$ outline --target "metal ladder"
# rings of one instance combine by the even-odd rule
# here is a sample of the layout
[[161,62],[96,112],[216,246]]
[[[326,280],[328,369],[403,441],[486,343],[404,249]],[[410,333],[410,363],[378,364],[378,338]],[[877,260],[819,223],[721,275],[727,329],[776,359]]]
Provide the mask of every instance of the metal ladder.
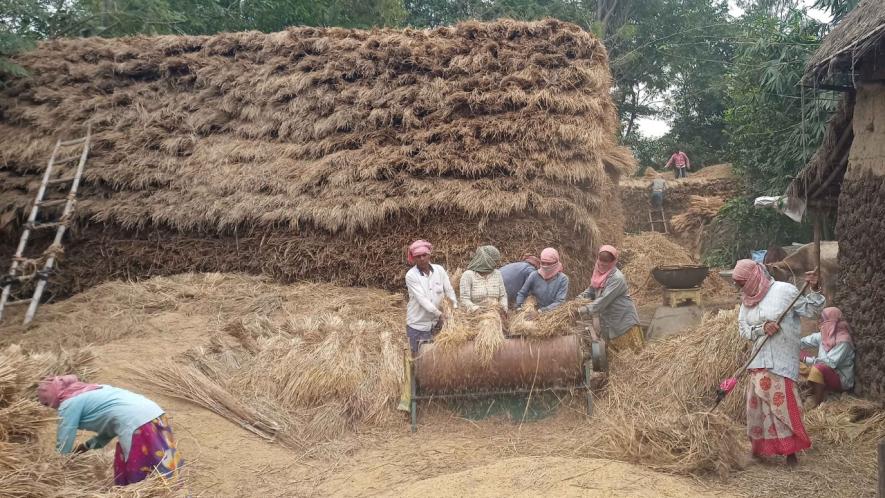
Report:
[[[36,312],[49,275],[52,270],[58,256],[63,253],[62,240],[74,210],[77,191],[88,156],[91,139],[91,126],[85,137],[64,141],[59,139],[56,143],[43,176],[41,183],[7,275],[0,280],[4,288],[0,297],[0,321],[6,306],[29,304],[23,323],[26,325],[32,321]],[[56,228],[55,237],[52,244],[36,259],[26,258],[24,254],[32,231],[49,229]],[[20,284],[37,278],[32,298],[10,301],[11,290],[14,284]],[[61,216],[57,219],[46,222],[37,222],[38,209],[43,207],[64,206]],[[70,183],[68,194],[65,198],[44,200],[48,186]],[[54,167],[78,161],[73,175],[65,176],[53,177]],[[79,154],[73,154],[72,147],[81,148]]]
[[[650,207],[648,213],[649,222],[651,231],[655,232],[660,230],[655,227],[659,224],[663,228],[662,232],[665,234],[669,233],[665,215],[664,213],[663,206],[657,209]],[[654,215],[659,214],[659,218]]]

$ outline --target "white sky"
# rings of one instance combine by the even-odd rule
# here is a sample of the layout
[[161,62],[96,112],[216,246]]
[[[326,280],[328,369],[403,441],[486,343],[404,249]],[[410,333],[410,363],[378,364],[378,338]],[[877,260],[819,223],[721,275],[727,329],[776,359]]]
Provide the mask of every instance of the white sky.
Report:
[[[657,138],[667,133],[670,129],[670,124],[664,120],[649,118],[639,118],[637,122],[640,134],[643,136],[651,138]],[[826,13],[818,9],[810,8],[811,5],[815,3],[814,0],[800,0],[800,3],[808,7],[808,14],[812,17],[823,22],[829,22],[832,18]],[[733,1],[729,0],[730,5],[729,12],[734,16],[738,16],[743,13],[742,9],[735,6]]]

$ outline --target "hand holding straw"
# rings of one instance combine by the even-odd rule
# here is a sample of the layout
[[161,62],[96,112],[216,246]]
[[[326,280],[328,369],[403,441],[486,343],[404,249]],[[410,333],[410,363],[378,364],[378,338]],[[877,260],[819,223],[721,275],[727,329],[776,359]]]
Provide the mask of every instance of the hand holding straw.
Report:
[[[773,334],[768,334],[753,352],[748,360],[730,377],[722,381],[717,389],[715,405],[711,408],[710,413],[714,411],[729,393],[737,386],[740,376],[746,373],[746,369],[755,358]],[[778,317],[775,324],[779,326],[782,321],[798,300],[809,286],[810,282],[806,280],[802,288],[789,305]]]

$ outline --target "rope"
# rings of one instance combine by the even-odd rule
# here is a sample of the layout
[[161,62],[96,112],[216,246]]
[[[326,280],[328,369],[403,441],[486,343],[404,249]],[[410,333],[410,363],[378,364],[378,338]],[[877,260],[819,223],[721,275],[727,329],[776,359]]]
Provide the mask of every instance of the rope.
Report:
[[59,244],[51,244],[38,258],[15,257],[12,259],[20,264],[16,269],[19,274],[19,281],[23,282],[32,280],[42,272],[41,268],[45,265],[48,259],[52,258],[59,261],[64,255],[64,248]]

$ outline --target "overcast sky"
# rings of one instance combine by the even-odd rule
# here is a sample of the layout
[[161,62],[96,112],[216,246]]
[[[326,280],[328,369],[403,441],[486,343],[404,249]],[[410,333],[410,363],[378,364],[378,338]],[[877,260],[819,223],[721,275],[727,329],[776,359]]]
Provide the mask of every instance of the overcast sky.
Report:
[[[661,120],[650,118],[642,118],[637,120],[639,128],[640,134],[647,137],[657,138],[667,133],[671,127],[665,120]],[[828,14],[818,9],[810,8],[815,3],[814,0],[801,0],[799,1],[807,7],[810,16],[823,22],[828,22],[832,19]],[[730,13],[735,16],[741,15],[744,12],[739,8],[735,6],[733,1],[730,1]]]

